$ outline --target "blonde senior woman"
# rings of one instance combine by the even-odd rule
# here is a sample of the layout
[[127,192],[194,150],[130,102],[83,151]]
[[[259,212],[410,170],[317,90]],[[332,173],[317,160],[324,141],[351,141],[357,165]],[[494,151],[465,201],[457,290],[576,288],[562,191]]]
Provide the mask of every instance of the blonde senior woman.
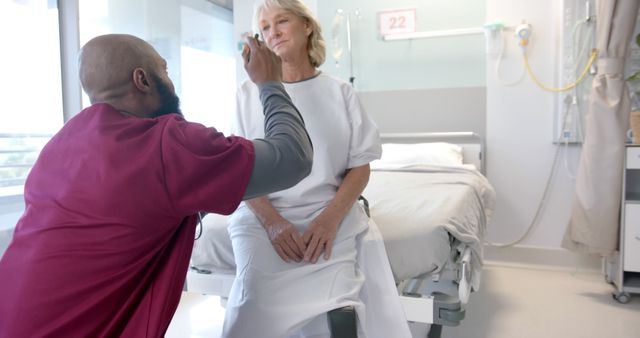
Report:
[[[245,338],[320,337],[410,337],[408,326],[398,298],[383,243],[377,229],[356,201],[367,184],[370,172],[369,163],[382,155],[377,127],[365,112],[352,88],[344,82],[322,73],[317,69],[325,60],[325,48],[319,24],[305,5],[299,0],[261,0],[255,5],[254,24],[268,48],[282,59],[284,87],[303,116],[314,147],[314,160],[311,174],[293,188],[247,201],[232,215],[228,230],[232,241],[237,273],[227,305],[223,337]],[[232,133],[246,137],[259,138],[264,134],[263,111],[257,86],[247,81],[238,89],[237,110]]]

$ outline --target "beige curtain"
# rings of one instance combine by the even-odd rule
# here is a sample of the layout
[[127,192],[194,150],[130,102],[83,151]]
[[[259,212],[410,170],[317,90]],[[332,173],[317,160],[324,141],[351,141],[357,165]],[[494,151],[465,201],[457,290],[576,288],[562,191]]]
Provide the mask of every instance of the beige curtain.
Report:
[[597,23],[596,46],[599,51],[597,71],[590,94],[584,143],[576,181],[576,188],[571,217],[562,244],[566,249],[600,254],[604,256],[612,254],[617,249],[618,237],[624,148],[630,108],[629,95],[623,74],[625,61],[635,25],[640,0],[598,0],[597,5]]

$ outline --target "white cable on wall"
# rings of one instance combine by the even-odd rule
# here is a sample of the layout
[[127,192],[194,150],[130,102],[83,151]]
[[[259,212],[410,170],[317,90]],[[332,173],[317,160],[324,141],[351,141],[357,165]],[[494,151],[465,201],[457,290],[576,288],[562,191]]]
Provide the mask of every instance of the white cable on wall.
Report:
[[506,42],[506,40],[503,34],[501,34],[501,44],[499,49],[499,53],[496,62],[495,71],[496,77],[502,86],[514,86],[520,83],[524,79],[526,72],[523,66],[520,75],[516,79],[512,81],[508,81],[504,80],[500,74],[500,68],[502,61],[504,57],[504,53]]
[[521,242],[526,239],[538,223],[540,217],[543,209],[546,203],[552,180],[555,175],[556,170],[556,166],[559,156],[561,148],[560,146],[557,146],[552,165],[547,180],[544,191],[539,204],[533,218],[531,222],[524,233],[517,239],[513,241],[505,243],[494,243],[487,241],[485,241],[486,244],[494,247],[503,248],[513,246]]
[[[532,220],[523,234],[515,240],[505,243],[495,243],[485,240],[485,244],[493,247],[504,248],[513,246],[520,243],[530,235],[538,223],[547,201],[553,177],[556,175],[557,165],[561,150],[564,148],[564,164],[567,169],[567,173],[571,179],[575,179],[575,173],[570,170],[568,162],[568,142],[564,142],[564,147],[557,145],[550,171],[545,186],[542,196]],[[581,34],[576,37],[578,30],[581,26],[592,22],[593,16],[576,23],[573,28],[572,37],[573,54],[575,62],[574,72],[578,78],[581,69],[580,60],[584,57],[591,48],[593,37],[593,28],[587,31],[588,34],[583,43]],[[572,90],[573,95],[567,95],[565,98],[565,111],[559,137],[561,140],[562,134],[566,127],[569,114],[572,112],[572,106],[576,107],[578,114],[575,118],[578,125],[580,136],[583,134],[579,101],[577,97],[579,89],[575,86]],[[497,61],[496,74],[500,82],[504,82],[499,78],[499,64],[503,56],[504,44],[500,49],[499,57]],[[506,83],[506,86],[517,84],[522,78],[512,84]]]

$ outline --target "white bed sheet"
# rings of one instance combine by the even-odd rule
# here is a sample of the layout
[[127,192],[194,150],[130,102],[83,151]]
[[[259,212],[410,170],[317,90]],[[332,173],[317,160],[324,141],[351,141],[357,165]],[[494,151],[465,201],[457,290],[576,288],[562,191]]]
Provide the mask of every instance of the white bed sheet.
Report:
[[[387,168],[383,170],[373,170],[369,183],[363,194],[370,204],[371,216],[378,226],[383,238],[394,276],[397,281],[439,271],[448,260],[451,250],[450,234],[457,240],[470,246],[472,250],[472,273],[471,284],[474,289],[478,290],[482,259],[482,244],[486,225],[495,205],[495,192],[484,176],[472,167],[466,166],[450,166],[421,165],[417,166]],[[235,267],[231,242],[227,232],[227,216],[209,214],[203,220],[202,236],[195,242],[191,263],[198,268],[223,273],[235,273]]]
[[484,235],[487,224],[495,205],[495,191],[484,176],[471,166],[454,166],[416,165],[372,171],[370,182],[363,194],[369,201],[372,217],[381,230],[395,279],[398,281],[437,271],[445,265],[451,251],[449,234],[458,241],[469,246],[472,250],[471,265],[471,284],[474,289],[478,290],[482,263],[482,254]]
[[214,214],[207,214],[202,221],[202,232],[199,238],[195,241],[191,259],[191,265],[201,269],[216,272],[235,274],[235,264],[232,245],[227,229],[229,216]]

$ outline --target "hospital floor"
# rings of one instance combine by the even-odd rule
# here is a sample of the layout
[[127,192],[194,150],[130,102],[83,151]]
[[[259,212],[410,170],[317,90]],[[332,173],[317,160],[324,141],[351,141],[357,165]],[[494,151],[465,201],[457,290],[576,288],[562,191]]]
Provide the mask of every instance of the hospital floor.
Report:
[[[473,294],[469,303],[466,317],[458,327],[444,327],[442,338],[553,338],[557,337],[596,338],[606,337],[619,338],[640,338],[640,295],[634,295],[628,304],[621,304],[610,297],[614,287],[604,282],[601,274],[591,271],[557,271],[496,265],[485,265],[483,272],[481,290]],[[219,297],[202,295],[185,292],[166,336],[170,338],[216,338],[220,336],[225,309],[220,305]]]

